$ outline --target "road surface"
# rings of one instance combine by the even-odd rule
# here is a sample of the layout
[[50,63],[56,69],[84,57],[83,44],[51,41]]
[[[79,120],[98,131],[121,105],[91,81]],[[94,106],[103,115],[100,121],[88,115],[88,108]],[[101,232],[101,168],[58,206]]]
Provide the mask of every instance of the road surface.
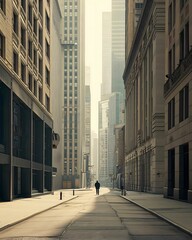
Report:
[[13,226],[1,232],[0,233],[0,239],[26,240],[35,239],[47,239],[51,240],[55,239],[76,240],[145,240],[190,240],[192,238],[174,227],[148,212],[120,197],[120,192],[116,191],[112,191],[102,188],[98,197],[93,190],[87,191],[76,191],[77,198],[45,212]]

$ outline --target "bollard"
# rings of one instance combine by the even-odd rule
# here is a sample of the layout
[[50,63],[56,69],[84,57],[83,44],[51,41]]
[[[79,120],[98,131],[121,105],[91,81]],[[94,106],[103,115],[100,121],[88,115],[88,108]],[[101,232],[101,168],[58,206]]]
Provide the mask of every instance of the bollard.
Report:
[[75,194],[75,190],[73,188],[73,197]]
[[124,190],[124,196],[126,196],[126,190]]
[[60,200],[62,200],[62,192],[60,192]]

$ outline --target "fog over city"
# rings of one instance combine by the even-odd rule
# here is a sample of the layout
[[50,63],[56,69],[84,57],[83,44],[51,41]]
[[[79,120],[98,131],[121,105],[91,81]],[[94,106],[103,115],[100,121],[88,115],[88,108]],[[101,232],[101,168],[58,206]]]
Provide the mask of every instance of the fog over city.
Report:
[[100,95],[102,76],[102,12],[111,12],[111,0],[85,0],[85,65],[90,68],[90,75],[91,97],[91,128],[94,132],[98,133],[98,102],[100,99]]

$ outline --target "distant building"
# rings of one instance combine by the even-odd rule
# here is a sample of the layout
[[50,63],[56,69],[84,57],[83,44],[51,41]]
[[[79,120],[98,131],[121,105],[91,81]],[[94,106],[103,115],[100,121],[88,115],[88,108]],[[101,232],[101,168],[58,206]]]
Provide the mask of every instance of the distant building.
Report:
[[84,166],[83,165],[85,142],[84,122],[85,100],[84,96],[85,88],[85,39],[85,25],[84,21],[85,15],[84,10],[84,0],[75,0],[71,1],[65,0],[60,0],[59,3],[60,3],[63,20],[61,28],[62,32],[61,42],[64,49],[64,91],[63,116],[64,152],[64,165],[63,188],[76,188],[81,187]]
[[91,135],[92,139],[91,144],[92,148],[91,149],[91,160],[92,170],[91,168],[92,176],[92,181],[95,182],[98,178],[98,156],[97,158],[98,154],[98,138],[96,133],[92,132]]
[[50,37],[51,33],[50,25],[51,19],[49,2],[40,0],[36,1],[8,1],[2,0],[0,3],[0,99],[0,199],[8,201],[18,197],[31,197],[33,194],[49,192],[52,190],[52,117],[50,112],[51,106],[51,93],[50,64]]
[[164,196],[180,200],[183,200],[192,203],[192,154],[192,47],[192,1],[176,1],[172,0],[170,1],[166,1],[166,32],[165,67],[166,82],[164,86],[165,108],[165,155],[164,153],[165,161],[165,173],[164,177],[165,181]]
[[117,121],[117,114],[115,110],[114,112],[114,109],[118,109],[119,103],[121,101],[122,101],[120,93],[113,93],[104,97],[103,95],[103,99],[99,102],[99,115],[98,144],[98,176],[99,180],[103,186],[112,187],[114,186],[114,182],[116,173],[115,164],[116,159],[115,156],[115,139],[114,128]]
[[112,72],[111,65],[111,51],[112,53],[111,38],[111,12],[103,12],[102,17],[102,75],[101,94],[101,100],[103,96],[111,93],[111,75],[112,77],[111,70]]
[[111,65],[112,71],[111,92],[120,92],[124,97],[124,88],[122,75],[125,65],[125,0],[112,0],[112,13],[111,11],[112,17],[112,23],[111,21],[112,30],[111,35],[112,33],[112,61]]
[[91,97],[90,86],[85,86],[85,119],[84,123],[85,133],[85,153],[87,157],[86,166],[86,187],[89,187],[91,183]]
[[165,34],[165,1],[161,0],[154,1],[146,0],[144,5],[142,14],[133,41],[131,50],[127,59],[124,74],[124,82],[126,94],[125,105],[126,118],[125,129],[125,182],[128,190],[133,190],[157,193],[162,193],[163,189],[164,171],[164,96],[163,92],[164,78],[164,62],[165,44],[164,40]]
[[115,163],[116,169],[116,187],[120,189],[123,185],[124,188],[126,188],[125,183],[125,128],[124,124],[120,124],[115,126],[115,153],[116,159]]

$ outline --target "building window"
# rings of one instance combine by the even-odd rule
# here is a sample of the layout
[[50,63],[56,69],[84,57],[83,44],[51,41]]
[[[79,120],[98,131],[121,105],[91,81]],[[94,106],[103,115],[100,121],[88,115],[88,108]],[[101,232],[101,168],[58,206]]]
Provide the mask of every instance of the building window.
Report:
[[172,69],[174,72],[175,68],[175,44],[173,45],[172,54]]
[[168,28],[169,34],[171,32],[172,28],[172,2],[169,7],[168,20]]
[[182,10],[184,6],[185,2],[185,0],[180,0],[180,10]]
[[28,87],[31,92],[32,90],[32,74],[30,72],[28,75]]
[[43,13],[43,0],[39,0],[39,12],[41,15],[42,17]]
[[3,58],[5,58],[5,38],[0,32],[0,56]]
[[175,98],[173,98],[168,104],[168,129],[170,129],[175,126]]
[[33,60],[34,65],[37,67],[37,51],[38,50],[34,49],[34,53]]
[[43,96],[42,93],[42,87],[39,86],[39,100],[42,104],[43,97],[42,99]]
[[50,85],[50,72],[46,66],[46,82],[49,87]]
[[18,16],[14,11],[13,13],[13,28],[14,32],[18,35]]
[[172,74],[172,50],[170,50],[168,54],[168,70],[169,74]]
[[28,7],[28,20],[32,26],[32,5],[29,4]]
[[172,11],[173,19],[172,17],[173,21],[172,19],[173,23],[173,27],[175,25],[175,21],[176,11],[176,0],[173,0],[173,13]]
[[187,84],[179,93],[179,121],[181,122],[187,118],[188,118],[189,114],[189,87]]
[[32,40],[29,39],[28,42],[28,55],[32,60]]
[[21,0],[21,6],[26,13],[26,0]]
[[50,99],[46,93],[45,100],[45,105],[47,110],[50,111]]
[[21,64],[21,80],[24,82],[26,82],[26,67],[24,63],[22,61]]
[[45,41],[45,47],[46,55],[48,58],[49,60],[50,58],[50,46],[48,42],[47,41],[46,39]]
[[43,43],[43,37],[42,28],[39,27],[39,43],[42,47]]
[[21,43],[24,48],[26,48],[26,30],[22,25],[21,27]]
[[13,52],[13,67],[14,71],[18,74],[18,54],[15,52]]
[[34,95],[37,96],[37,82],[34,78]]
[[185,28],[181,31],[180,36],[180,60],[184,59],[185,57],[189,52],[189,23],[190,22],[186,23]]
[[5,15],[5,0],[0,0],[0,8],[4,13]]
[[46,11],[46,27],[48,32],[50,33],[50,20],[48,15]]
[[39,72],[41,75],[42,77],[43,73],[43,63],[41,58],[39,58]]
[[36,36],[37,36],[37,20],[34,16],[33,23],[33,30]]
[[185,26],[185,57],[189,52],[189,22],[187,22]]

